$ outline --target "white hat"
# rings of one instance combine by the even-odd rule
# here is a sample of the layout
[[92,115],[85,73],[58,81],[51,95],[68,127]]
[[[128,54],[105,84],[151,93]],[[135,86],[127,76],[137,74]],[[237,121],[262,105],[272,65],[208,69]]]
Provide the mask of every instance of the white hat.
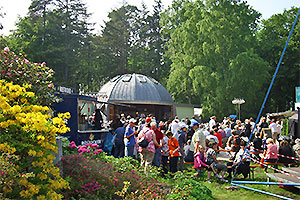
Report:
[[179,125],[179,126],[181,129],[186,128],[188,128],[188,126],[183,122],[182,121]]
[[129,121],[129,123],[136,123],[136,120],[133,118],[132,117]]

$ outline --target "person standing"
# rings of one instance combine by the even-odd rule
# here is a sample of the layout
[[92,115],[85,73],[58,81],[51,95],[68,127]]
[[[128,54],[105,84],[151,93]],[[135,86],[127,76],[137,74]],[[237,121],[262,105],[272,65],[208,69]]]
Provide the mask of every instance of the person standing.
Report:
[[115,134],[114,147],[114,157],[118,158],[120,157],[124,157],[125,152],[124,154],[125,147],[124,140],[125,128],[127,125],[126,123],[124,126],[118,127],[115,131],[116,136]]
[[174,137],[173,136],[172,132],[168,131],[167,134],[166,134],[169,139],[168,140],[169,151],[170,163],[170,172],[174,173],[177,172],[177,168],[179,155],[179,148],[180,150],[179,144],[176,138]]
[[133,157],[134,150],[134,146],[136,145],[135,135],[137,134],[137,131],[134,131],[133,128],[135,126],[136,120],[133,118],[132,117],[129,121],[129,124],[126,126],[124,138],[125,138],[125,156],[128,157],[128,156]]
[[210,118],[209,125],[210,130],[214,130],[213,129],[216,124],[216,116],[213,116]]
[[156,138],[154,131],[150,129],[151,125],[154,123],[156,125],[155,121],[151,123],[147,123],[145,127],[140,132],[138,136],[138,141],[140,141],[144,138],[145,139],[149,142],[147,146],[148,147],[139,147],[138,151],[141,159],[141,168],[144,168],[144,171],[146,174],[148,166],[152,163],[154,157],[155,151],[155,145],[159,147],[160,149],[161,145],[157,143]]
[[218,132],[218,128],[215,128],[213,129],[214,133],[214,137],[215,135],[218,139],[218,147],[223,148],[222,137],[220,133]]
[[[198,148],[200,144],[204,149],[206,149],[205,138],[205,137],[202,131],[199,127],[199,123],[195,120],[192,120],[192,122],[190,126],[194,129],[195,132],[192,138],[192,140],[190,146],[190,150],[195,153],[196,151],[197,153],[197,148]],[[202,129],[202,126],[201,127]]]
[[169,153],[168,138],[166,135],[167,131],[165,133],[164,131],[163,144],[163,145],[161,149],[161,159],[162,167],[164,175],[168,173],[168,169]]
[[180,171],[183,171],[184,167],[184,145],[186,141],[185,142],[186,137],[185,139],[186,132],[188,127],[187,126],[184,122],[181,122],[180,125],[180,129],[178,131],[178,140],[180,148],[179,153],[180,151]]
[[171,126],[170,129],[173,134],[174,135],[177,131],[177,130],[179,127],[179,119],[177,115],[173,121],[170,126]]
[[161,156],[159,155],[161,155],[160,150],[160,146],[162,146],[162,142],[163,136],[162,132],[158,129],[157,128],[157,124],[156,122],[152,122],[150,123],[151,129],[152,131],[153,129],[156,139],[156,140],[158,144],[159,145],[155,145],[155,153],[152,163],[153,165],[159,167],[160,165]]

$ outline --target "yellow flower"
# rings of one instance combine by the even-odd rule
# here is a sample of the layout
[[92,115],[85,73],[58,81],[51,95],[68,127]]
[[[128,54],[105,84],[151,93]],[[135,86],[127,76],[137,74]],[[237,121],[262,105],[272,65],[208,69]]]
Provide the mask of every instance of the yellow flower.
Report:
[[39,195],[38,197],[37,195],[37,200],[46,200],[46,197],[43,195]]
[[21,107],[19,105],[15,105],[9,109],[11,110],[10,111],[13,113],[20,113],[21,111]]
[[29,97],[31,97],[35,96],[33,92],[26,92],[25,94]]
[[64,118],[69,119],[71,116],[69,112],[67,112],[64,114]]
[[44,180],[48,177],[47,176],[45,173],[39,173],[37,176],[39,179]]
[[28,155],[31,156],[35,157],[36,155],[36,151],[33,150],[29,150]]
[[39,140],[45,140],[45,137],[41,135],[38,135],[37,138]]

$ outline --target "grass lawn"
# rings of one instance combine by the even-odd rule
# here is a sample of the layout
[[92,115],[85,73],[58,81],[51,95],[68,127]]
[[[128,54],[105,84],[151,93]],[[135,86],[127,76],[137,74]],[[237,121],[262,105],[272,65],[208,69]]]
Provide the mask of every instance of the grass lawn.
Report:
[[[230,189],[226,190],[225,188],[230,186],[232,184],[228,183],[223,183],[218,180],[211,178],[211,183],[207,183],[206,181],[207,177],[207,172],[205,172],[203,177],[196,178],[194,179],[198,180],[211,190],[214,198],[222,200],[233,199],[233,200],[237,199],[239,200],[258,199],[269,200],[274,199],[278,199],[278,198],[252,191],[241,188],[236,189],[232,190]],[[265,191],[283,196],[293,199],[298,199],[300,200],[300,193],[299,189],[296,189],[292,192],[278,186],[272,185],[274,186],[258,185],[248,185],[250,184],[246,185],[245,186]],[[263,182],[267,182],[267,178],[262,168],[255,168],[255,180],[253,181]],[[273,173],[273,171],[269,169],[269,172]],[[243,176],[241,175],[237,178],[242,178]]]

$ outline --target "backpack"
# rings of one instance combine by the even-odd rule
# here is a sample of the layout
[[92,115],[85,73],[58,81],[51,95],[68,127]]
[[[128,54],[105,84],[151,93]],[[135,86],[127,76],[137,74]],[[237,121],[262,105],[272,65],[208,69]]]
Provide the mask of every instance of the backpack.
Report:
[[233,138],[233,143],[234,147],[239,147],[241,142],[241,139],[239,135],[234,135]]

